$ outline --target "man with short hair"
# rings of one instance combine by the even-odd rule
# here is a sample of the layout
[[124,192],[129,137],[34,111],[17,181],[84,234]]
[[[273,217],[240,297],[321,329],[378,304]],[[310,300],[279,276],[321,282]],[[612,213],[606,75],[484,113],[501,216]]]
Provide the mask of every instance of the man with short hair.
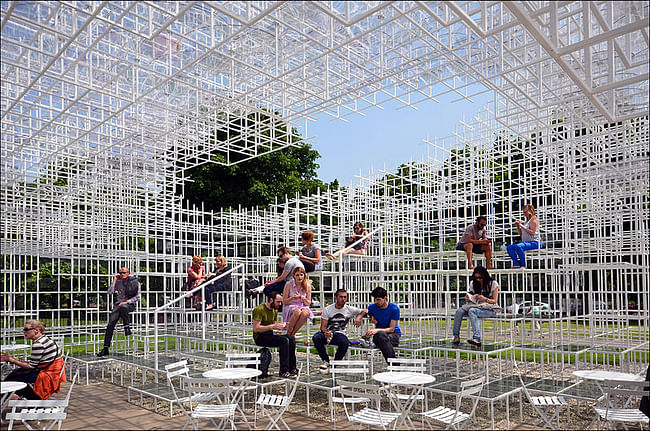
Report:
[[252,320],[253,324],[253,337],[256,344],[262,347],[279,347],[280,363],[280,377],[293,377],[297,375],[296,362],[296,353],[295,338],[288,335],[274,335],[273,330],[284,330],[286,326],[286,322],[276,322],[278,310],[282,305],[283,297],[277,292],[271,292],[266,302],[257,306],[253,310]]
[[493,269],[492,262],[492,252],[491,241],[487,236],[486,230],[487,220],[486,216],[478,216],[475,223],[467,227],[463,235],[457,245],[456,249],[460,251],[465,251],[468,263],[468,269],[474,269],[472,258],[473,253],[484,253],[486,258],[486,269]]
[[122,319],[125,336],[130,336],[132,333],[130,327],[130,313],[135,310],[135,305],[141,296],[141,287],[140,282],[137,277],[130,275],[130,270],[125,267],[119,268],[119,273],[114,276],[112,284],[108,288],[108,292],[109,298],[117,289],[118,295],[118,300],[109,316],[109,318],[105,333],[103,349],[96,356],[108,356],[114,330],[118,320]]
[[[23,335],[26,340],[32,340],[31,354],[28,360],[24,361],[7,354],[2,353],[0,360],[16,365],[15,369],[6,377],[4,381],[10,381],[23,382],[29,384],[24,388],[15,392],[15,398],[22,397],[33,400],[47,399],[51,393],[59,391],[61,381],[66,381],[65,374],[60,374],[64,364],[62,358],[62,352],[55,342],[45,334],[45,325],[37,320],[28,320],[23,326]],[[49,377],[42,376],[38,379],[40,372],[47,373]]]
[[268,298],[271,292],[275,292],[282,293],[284,289],[284,285],[288,282],[293,280],[293,272],[297,267],[304,269],[304,266],[302,262],[298,257],[292,256],[288,247],[283,246],[278,249],[278,256],[284,263],[283,273],[275,280],[267,281],[264,285],[247,291],[246,294],[248,296],[260,293],[264,293]]
[[401,333],[398,323],[400,319],[400,310],[397,305],[389,302],[387,298],[387,291],[382,287],[377,287],[370,293],[374,300],[374,304],[369,305],[367,313],[373,316],[376,320],[375,328],[368,330],[364,337],[366,338],[373,337],[373,342],[381,351],[385,359],[391,358],[395,358],[394,346],[398,346]]
[[362,319],[367,313],[367,311],[346,304],[348,296],[346,289],[338,289],[335,294],[335,303],[325,307],[321,316],[321,320],[320,331],[315,333],[312,339],[315,347],[319,355],[323,362],[320,367],[320,372],[327,373],[329,369],[329,356],[327,351],[326,344],[335,345],[337,349],[334,360],[342,360],[347,352],[350,343],[345,333],[346,327],[351,318],[355,318],[353,324],[358,327],[361,326]]

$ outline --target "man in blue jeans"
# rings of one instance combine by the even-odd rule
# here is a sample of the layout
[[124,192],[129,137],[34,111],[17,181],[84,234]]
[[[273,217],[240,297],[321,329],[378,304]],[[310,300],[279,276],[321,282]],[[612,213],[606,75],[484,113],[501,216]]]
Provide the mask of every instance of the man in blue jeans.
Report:
[[335,354],[335,360],[343,360],[350,344],[349,340],[345,334],[345,330],[350,319],[356,316],[354,320],[354,325],[358,327],[362,324],[362,319],[367,313],[366,311],[346,304],[348,296],[346,289],[338,289],[335,294],[335,303],[326,307],[321,316],[321,324],[320,331],[314,334],[313,338],[313,342],[323,362],[320,367],[320,372],[327,373],[329,370],[329,357],[326,346],[328,344],[337,346],[337,350]]

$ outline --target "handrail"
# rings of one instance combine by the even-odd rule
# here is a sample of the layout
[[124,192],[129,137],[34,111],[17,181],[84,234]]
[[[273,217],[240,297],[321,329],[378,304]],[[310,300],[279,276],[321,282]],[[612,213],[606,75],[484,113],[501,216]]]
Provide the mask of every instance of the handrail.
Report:
[[221,274],[203,283],[189,291],[185,291],[182,295],[159,307],[154,310],[154,368],[158,370],[158,354],[159,356],[158,347],[158,314],[165,309],[185,299],[186,295],[195,293],[201,290],[203,299],[202,304],[202,339],[205,339],[206,324],[205,313],[205,288],[220,279],[228,275],[228,276],[236,270],[245,268],[243,264],[240,264]]
[[[383,232],[384,226],[381,226],[367,234],[348,246],[340,250],[338,258],[339,262],[339,288],[343,288],[343,274],[342,270],[343,266],[343,257],[346,251],[350,250],[356,245],[369,238],[373,235],[378,232]],[[384,264],[383,259],[383,234],[380,238],[380,271],[381,281],[383,281]]]

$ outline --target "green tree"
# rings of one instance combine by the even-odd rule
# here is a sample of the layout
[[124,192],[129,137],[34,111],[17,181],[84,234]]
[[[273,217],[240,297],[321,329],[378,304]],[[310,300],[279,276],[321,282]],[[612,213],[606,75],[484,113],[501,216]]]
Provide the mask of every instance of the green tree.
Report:
[[[276,196],[283,201],[285,194],[290,197],[298,193],[302,195],[316,192],[319,187],[322,189],[339,187],[337,179],[328,184],[316,178],[319,165],[315,162],[321,155],[303,140],[295,128],[282,139],[293,145],[231,166],[225,166],[226,159],[223,154],[215,154],[211,156],[212,163],[203,164],[184,170],[184,176],[192,179],[177,187],[176,193],[198,206],[203,203],[206,210],[214,210],[231,207],[264,207],[274,202]],[[231,141],[239,138],[242,127],[233,127],[229,131],[217,130],[208,139],[226,140],[225,132]],[[281,127],[286,129],[286,124]]]

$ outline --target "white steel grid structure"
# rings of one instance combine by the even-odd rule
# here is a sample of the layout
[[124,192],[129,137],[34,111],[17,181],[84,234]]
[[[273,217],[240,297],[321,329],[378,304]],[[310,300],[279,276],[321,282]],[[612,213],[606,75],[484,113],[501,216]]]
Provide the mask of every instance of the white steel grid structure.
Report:
[[[549,302],[557,313],[542,334],[531,335],[538,346],[578,344],[596,354],[604,347],[647,351],[650,281],[648,219],[648,3],[637,2],[104,2],[2,2],[1,180],[3,280],[3,338],[12,338],[24,318],[44,318],[55,328],[92,347],[99,341],[106,316],[105,291],[110,275],[125,263],[143,280],[144,292],[137,323],[144,335],[151,328],[150,311],[176,297],[192,254],[225,255],[232,263],[246,263],[246,273],[271,277],[276,246],[297,248],[300,231],[310,228],[325,250],[335,249],[356,220],[381,231],[371,239],[368,258],[345,260],[343,278],[336,262],[317,277],[321,302],[343,282],[357,305],[367,303],[373,286],[385,285],[406,316],[425,320],[426,338],[450,337],[449,315],[458,304],[467,280],[463,256],[452,250],[459,235],[478,213],[487,215],[495,247],[516,241],[511,223],[526,202],[538,207],[545,249],[531,256],[531,269],[524,273],[508,270],[507,257],[496,256],[497,276],[504,290],[503,305],[526,299]],[[465,99],[486,91],[494,93],[494,103],[474,118],[459,123],[455,135],[429,141],[429,158],[361,179],[357,187],[281,199],[268,209],[240,209],[213,213],[189,206],[173,192],[184,182],[183,169],[202,163],[238,163],[293,143],[286,132],[299,125],[306,135],[307,123],[323,113],[340,120],[395,99],[409,107],[450,94]],[[512,339],[506,319],[498,325],[491,342]],[[240,129],[237,139],[209,140],[215,130]]]

